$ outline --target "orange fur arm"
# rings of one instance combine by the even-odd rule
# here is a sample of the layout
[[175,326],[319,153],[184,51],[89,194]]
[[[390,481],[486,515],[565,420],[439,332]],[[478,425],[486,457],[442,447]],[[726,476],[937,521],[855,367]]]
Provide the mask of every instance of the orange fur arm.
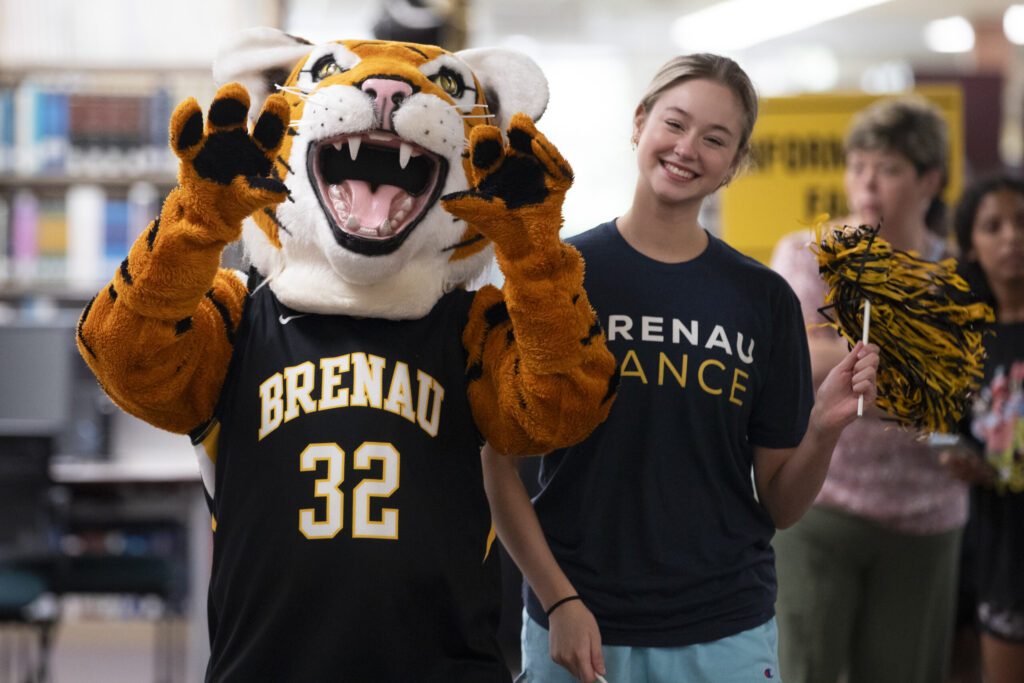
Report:
[[168,431],[187,433],[211,417],[232,351],[231,338],[241,316],[247,289],[231,272],[218,271],[219,257],[227,239],[215,239],[199,225],[188,220],[180,204],[180,188],[169,196],[159,219],[134,244],[128,257],[107,288],[87,305],[78,324],[77,341],[82,355],[111,399],[127,412]]
[[560,256],[551,263],[502,264],[507,278],[502,292],[489,285],[477,293],[463,340],[469,352],[470,398],[475,418],[484,436],[500,453],[519,455],[539,454],[576,443],[586,437],[608,414],[617,388],[617,363],[604,344],[604,335],[582,287],[583,262],[578,253],[570,245],[560,244]]
[[521,455],[542,453],[581,441],[607,416],[617,387],[617,364],[606,346],[603,332],[583,288],[583,261],[577,250],[558,239],[563,198],[572,181],[572,169],[526,116],[518,114],[512,118],[506,147],[495,127],[476,127],[471,138],[469,174],[473,177],[473,190],[445,198],[445,207],[494,241],[497,260],[506,278],[502,291],[486,286],[476,295],[463,340],[468,352],[469,396],[476,421],[484,437],[501,453]]
[[251,136],[243,135],[249,100],[244,88],[230,83],[216,94],[204,132],[202,113],[194,99],[181,103],[171,117],[171,147],[180,158],[179,185],[165,201],[159,218],[137,239],[112,282],[85,307],[77,328],[78,348],[106,392],[123,410],[168,431],[187,433],[211,418],[233,350],[232,339],[241,317],[248,290],[232,273],[219,269],[220,255],[227,243],[239,238],[242,220],[254,210],[285,198],[284,185],[267,178],[274,153],[280,144],[288,114],[287,103],[279,96],[269,98]]

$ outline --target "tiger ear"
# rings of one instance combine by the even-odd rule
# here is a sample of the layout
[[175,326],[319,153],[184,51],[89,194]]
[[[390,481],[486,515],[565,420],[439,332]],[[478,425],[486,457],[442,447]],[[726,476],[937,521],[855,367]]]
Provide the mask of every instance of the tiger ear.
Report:
[[499,48],[475,48],[454,53],[470,67],[483,89],[490,113],[496,117],[491,122],[502,131],[506,131],[511,119],[518,111],[536,121],[540,119],[546,108],[549,97],[547,80],[540,68],[531,58],[521,52]]
[[285,82],[298,62],[312,50],[312,43],[302,38],[296,37],[274,28],[266,27],[256,27],[240,31],[219,49],[213,64],[213,77],[218,87],[231,82],[240,82],[250,94],[250,118],[254,118],[261,110],[266,97],[276,91],[276,86]]

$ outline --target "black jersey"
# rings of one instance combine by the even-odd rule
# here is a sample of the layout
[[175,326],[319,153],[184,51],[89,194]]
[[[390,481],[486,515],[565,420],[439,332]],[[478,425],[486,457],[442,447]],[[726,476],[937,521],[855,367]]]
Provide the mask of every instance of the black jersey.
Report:
[[422,320],[402,321],[300,313],[283,306],[266,286],[251,295],[235,340],[235,351],[214,420],[194,439],[207,459],[205,477],[214,519],[214,551],[209,597],[211,656],[206,678],[211,681],[472,682],[509,681],[495,637],[500,607],[500,576],[480,467],[481,437],[475,430],[466,393],[465,356],[461,340],[473,294],[459,290],[446,294]]

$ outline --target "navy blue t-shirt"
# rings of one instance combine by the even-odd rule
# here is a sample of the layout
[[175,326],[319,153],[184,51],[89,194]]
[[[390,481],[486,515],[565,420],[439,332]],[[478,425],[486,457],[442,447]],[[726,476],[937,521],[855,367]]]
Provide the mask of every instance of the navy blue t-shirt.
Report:
[[[554,555],[597,619],[606,645],[678,646],[719,639],[762,624],[774,615],[776,582],[771,541],[775,525],[756,499],[751,475],[753,446],[795,448],[804,435],[813,398],[807,342],[798,300],[782,277],[711,235],[706,251],[688,262],[669,264],[650,259],[631,248],[610,221],[570,240],[585,257],[585,287],[621,368],[619,395],[607,420],[579,445],[543,456],[535,508]],[[542,606],[527,586],[527,608],[532,618],[547,626]]]

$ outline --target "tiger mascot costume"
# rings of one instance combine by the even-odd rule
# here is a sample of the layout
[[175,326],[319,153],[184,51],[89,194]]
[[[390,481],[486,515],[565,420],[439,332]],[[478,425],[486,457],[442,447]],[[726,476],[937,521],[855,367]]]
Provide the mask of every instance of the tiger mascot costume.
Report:
[[[508,454],[538,454],[582,440],[607,414],[616,387],[616,365],[582,287],[582,262],[577,252],[558,239],[562,200],[573,179],[570,167],[533,125],[547,104],[547,83],[531,59],[511,51],[484,49],[453,54],[437,47],[397,42],[348,40],[315,45],[272,29],[249,29],[218,55],[213,75],[222,84],[205,116],[193,98],[178,105],[170,122],[170,145],[180,160],[178,183],[106,288],[85,307],[77,329],[78,346],[104,389],[121,408],[160,428],[190,435],[198,451],[215,533],[209,594],[210,681],[508,681],[495,636],[500,606],[500,580],[479,454],[484,438]],[[252,266],[247,276],[219,267],[224,246],[241,237]],[[503,286],[466,291],[494,254],[505,277]]]

